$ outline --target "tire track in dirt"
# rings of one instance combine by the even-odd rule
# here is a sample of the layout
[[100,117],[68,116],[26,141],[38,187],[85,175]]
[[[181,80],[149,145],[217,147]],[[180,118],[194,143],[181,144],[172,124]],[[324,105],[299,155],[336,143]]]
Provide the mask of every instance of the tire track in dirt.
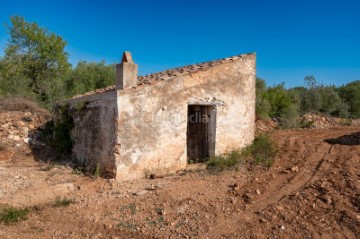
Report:
[[280,201],[283,197],[294,194],[295,192],[304,187],[313,181],[315,176],[318,177],[322,175],[323,173],[329,166],[326,162],[329,156],[332,146],[322,143],[319,148],[316,148],[316,152],[308,157],[306,161],[307,166],[302,168],[300,172],[288,182],[277,190],[278,184],[270,184],[270,186],[267,190],[271,192],[265,199],[261,199],[252,203],[254,205],[253,208],[254,211],[261,211],[269,205]]

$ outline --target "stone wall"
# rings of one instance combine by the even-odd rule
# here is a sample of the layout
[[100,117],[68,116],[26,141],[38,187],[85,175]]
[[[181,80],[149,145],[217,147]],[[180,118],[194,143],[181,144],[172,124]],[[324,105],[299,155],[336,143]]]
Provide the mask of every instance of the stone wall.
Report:
[[62,105],[69,104],[70,110],[74,123],[74,127],[71,132],[73,143],[72,153],[79,165],[89,170],[95,170],[96,167],[100,167],[101,174],[105,176],[115,177],[116,171],[114,156],[114,148],[116,136],[115,132],[116,110],[116,97],[115,90],[114,90],[88,96],[72,99],[62,102]]
[[235,148],[241,148],[251,143],[254,136],[255,126],[255,79],[256,75],[255,64],[255,54],[247,54],[238,59],[221,64],[210,68],[205,71],[200,71],[168,80],[158,82],[153,85],[144,85],[117,91],[117,104],[118,118],[116,127],[117,137],[115,149],[115,155],[117,170],[116,179],[121,180],[128,180],[146,177],[152,174],[169,174],[186,167],[187,161],[186,142],[188,104],[208,104],[215,105],[217,112],[216,139],[215,150],[216,154],[225,153]]

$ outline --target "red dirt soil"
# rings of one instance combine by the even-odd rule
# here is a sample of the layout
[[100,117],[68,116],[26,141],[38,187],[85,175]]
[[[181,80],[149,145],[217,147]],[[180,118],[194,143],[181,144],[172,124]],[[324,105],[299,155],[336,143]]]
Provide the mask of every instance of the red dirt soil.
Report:
[[[13,144],[7,141],[7,149],[0,151],[1,158],[0,163],[0,205],[11,205],[19,208],[26,207],[30,209],[28,219],[12,225],[0,224],[0,238],[359,238],[360,231],[360,127],[349,126],[329,129],[277,130],[272,132],[271,137],[279,145],[279,154],[273,166],[269,170],[243,165],[236,171],[226,171],[215,173],[207,171],[181,173],[165,178],[147,179],[130,182],[122,182],[85,176],[67,166],[51,165],[38,161],[27,144]],[[73,201],[69,206],[56,206],[56,197],[67,198]],[[8,152],[13,152],[10,158]]]

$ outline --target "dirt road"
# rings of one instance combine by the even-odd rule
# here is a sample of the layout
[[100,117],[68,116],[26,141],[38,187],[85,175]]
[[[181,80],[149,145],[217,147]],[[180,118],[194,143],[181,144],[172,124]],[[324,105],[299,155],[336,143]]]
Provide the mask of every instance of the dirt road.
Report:
[[[207,171],[192,173],[185,173],[165,178],[120,183],[113,180],[95,179],[77,174],[72,168],[58,165],[51,166],[35,161],[33,156],[25,144],[17,147],[10,160],[1,160],[0,165],[0,203],[30,208],[28,220],[12,225],[0,224],[0,238],[355,238],[360,237],[360,127],[342,127],[333,129],[309,130],[280,130],[272,133],[272,138],[279,145],[280,153],[273,166],[269,170],[243,165],[238,171],[213,173]],[[55,206],[56,196],[73,200],[69,206]]]

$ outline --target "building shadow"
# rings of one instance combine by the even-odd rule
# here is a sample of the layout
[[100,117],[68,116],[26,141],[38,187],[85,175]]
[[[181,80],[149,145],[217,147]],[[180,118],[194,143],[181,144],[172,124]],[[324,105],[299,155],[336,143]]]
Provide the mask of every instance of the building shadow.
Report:
[[71,160],[70,155],[66,154],[61,155],[56,152],[51,144],[53,136],[53,122],[50,118],[48,121],[36,128],[29,131],[29,140],[28,144],[35,161],[46,163],[65,165],[71,165],[72,161]]
[[329,139],[325,139],[324,141],[332,145],[336,144],[345,145],[360,145],[360,132],[355,132],[350,134],[341,136],[337,138]]

